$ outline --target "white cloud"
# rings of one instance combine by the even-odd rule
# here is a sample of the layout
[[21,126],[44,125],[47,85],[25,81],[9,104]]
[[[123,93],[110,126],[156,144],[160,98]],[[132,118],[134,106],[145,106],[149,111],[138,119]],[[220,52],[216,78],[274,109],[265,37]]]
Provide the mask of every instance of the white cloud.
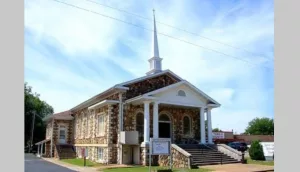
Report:
[[[68,55],[61,57],[71,59],[69,64],[61,64],[51,57],[51,52],[44,54],[39,53],[31,47],[27,47],[25,63],[26,68],[46,76],[42,81],[31,78],[25,78],[42,97],[54,107],[56,112],[68,109],[120,81],[125,81],[102,62],[103,58],[107,58],[135,76],[143,76],[149,67],[148,62],[151,49],[151,33],[117,21],[86,12],[51,1],[34,1],[26,1],[25,8],[25,28],[34,32],[36,42],[46,39]],[[221,103],[222,107],[212,111],[214,128],[218,124],[221,129],[235,130],[242,132],[249,120],[257,116],[266,116],[263,104],[268,105],[268,98],[269,92],[265,93],[265,79],[262,75],[262,68],[257,68],[233,58],[222,55],[160,35],[158,35],[160,54],[163,59],[163,68],[171,70],[189,81]],[[199,16],[197,12],[191,10],[191,1],[172,1],[172,3],[163,2],[155,3],[156,12],[158,21],[189,30],[206,37],[237,46],[259,54],[274,54],[259,47],[273,45],[274,28],[273,23],[273,12],[268,9],[269,5],[262,5],[252,13],[247,3],[241,3],[234,6],[224,6],[219,12],[213,13],[215,7],[208,2],[202,2],[206,12],[210,12],[209,20],[204,16]],[[233,56],[244,58],[252,63],[265,65],[266,60],[257,55],[253,55],[192,35],[162,25],[157,23],[158,31],[196,44],[205,47],[220,51]],[[81,0],[72,1],[68,0],[66,2],[123,20],[132,22],[151,29],[152,23],[146,20],[138,19],[120,12]],[[131,0],[126,2],[114,1],[98,1],[98,2],[125,9],[144,16],[151,17],[151,2],[143,2]],[[71,72],[69,65],[80,64],[80,70],[84,71],[85,75],[77,75]],[[133,51],[133,55],[124,54],[118,44],[120,40]],[[82,63],[82,61],[92,63],[101,68],[101,76],[95,71]],[[71,89],[67,91],[50,85],[57,83]],[[145,38],[136,32],[137,30],[149,36]],[[230,20],[228,15],[235,14],[234,20]],[[77,58],[79,53],[84,59]],[[236,15],[237,11],[241,15]]]

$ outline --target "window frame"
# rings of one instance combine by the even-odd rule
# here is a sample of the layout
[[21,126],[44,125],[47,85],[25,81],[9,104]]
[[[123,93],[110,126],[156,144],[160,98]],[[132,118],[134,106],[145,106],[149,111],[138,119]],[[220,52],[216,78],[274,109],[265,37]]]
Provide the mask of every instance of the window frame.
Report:
[[97,147],[97,161],[99,162],[103,162],[104,160],[104,148],[102,147]]
[[[139,138],[143,138],[144,136],[144,121],[145,120],[142,120],[142,124],[138,124],[138,120],[137,119],[139,115],[141,115],[143,119],[144,119],[144,113],[140,112],[138,112],[135,117],[135,126],[136,124],[135,128],[137,132],[138,130],[138,136]],[[137,129],[140,128],[141,128],[141,132]]]
[[[183,118],[183,134],[186,136],[190,136],[192,133],[192,120],[190,116],[186,115],[184,115]],[[190,124],[186,128],[185,123],[185,118],[189,119],[188,120],[188,124]],[[188,127],[188,129],[189,129],[187,134],[186,132],[185,132]]]
[[[97,116],[97,137],[101,137],[105,136],[105,114],[103,111],[102,113],[98,113]],[[102,121],[99,120],[102,118]],[[101,127],[100,124],[100,123],[102,123]],[[100,130],[102,129],[103,131]]]

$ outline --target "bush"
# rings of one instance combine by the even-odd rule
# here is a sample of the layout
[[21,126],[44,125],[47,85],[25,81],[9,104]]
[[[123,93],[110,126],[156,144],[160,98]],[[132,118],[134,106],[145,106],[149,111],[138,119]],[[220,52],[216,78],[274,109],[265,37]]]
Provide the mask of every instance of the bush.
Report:
[[261,144],[260,145],[259,141],[253,141],[251,144],[251,146],[249,150],[249,154],[252,160],[265,160],[264,154],[263,152],[263,148]]

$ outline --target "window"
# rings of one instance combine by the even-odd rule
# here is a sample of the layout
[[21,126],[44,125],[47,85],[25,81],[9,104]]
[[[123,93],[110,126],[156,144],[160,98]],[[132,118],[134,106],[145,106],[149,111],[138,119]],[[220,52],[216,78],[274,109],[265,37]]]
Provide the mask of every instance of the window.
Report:
[[86,137],[89,137],[90,132],[89,123],[89,116],[91,115],[87,114],[86,117],[86,130],[87,132]]
[[85,147],[85,152],[87,159],[89,155],[89,151],[88,147]]
[[191,131],[191,122],[189,117],[188,116],[184,116],[183,121],[184,129],[183,127],[184,133],[185,135],[189,135]]
[[59,133],[59,139],[65,139],[66,137],[65,133],[66,134],[65,128],[66,130],[65,126],[60,126]]
[[186,94],[183,90],[179,90],[178,92],[178,96],[180,96],[185,97],[186,95]]
[[105,127],[104,124],[104,115],[99,115],[98,118],[98,135],[100,136],[104,136]]
[[99,147],[98,148],[98,160],[101,160],[102,162],[103,158],[103,148]]
[[82,112],[81,119],[81,139],[84,135],[84,115]]
[[144,134],[144,117],[143,113],[138,113],[136,116],[136,131],[138,131],[139,135],[139,141],[142,141]]

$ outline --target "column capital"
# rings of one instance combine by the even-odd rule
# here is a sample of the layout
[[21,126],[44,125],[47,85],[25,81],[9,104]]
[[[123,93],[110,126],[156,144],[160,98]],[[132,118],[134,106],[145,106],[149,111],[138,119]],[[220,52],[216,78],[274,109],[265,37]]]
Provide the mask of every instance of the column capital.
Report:
[[154,101],[151,100],[144,100],[143,103],[145,104],[149,104]]

